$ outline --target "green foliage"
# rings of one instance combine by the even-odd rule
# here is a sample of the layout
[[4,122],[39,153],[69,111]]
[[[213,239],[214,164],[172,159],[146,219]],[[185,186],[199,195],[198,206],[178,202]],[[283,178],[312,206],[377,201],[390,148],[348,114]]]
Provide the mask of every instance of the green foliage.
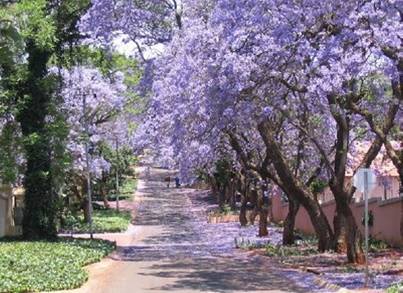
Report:
[[[107,209],[103,210],[94,210],[93,215],[93,232],[97,233],[112,232],[121,232],[126,231],[131,220],[131,216],[130,212],[126,211],[122,211],[118,212],[113,209]],[[63,222],[62,230],[70,232],[81,233],[88,233],[90,230],[89,224],[85,222],[83,216],[75,216],[69,213],[65,217]]]
[[16,134],[18,128],[15,122],[11,122],[6,124],[0,134],[0,177],[2,182],[9,183],[13,183],[16,179],[19,172],[19,167],[17,163],[17,157],[20,152],[21,145],[19,139]]
[[[373,226],[374,222],[374,215],[371,209],[370,211],[369,209],[368,214],[368,226],[371,227]],[[364,213],[361,220],[362,225],[365,226],[365,213]]]
[[123,182],[120,192],[124,195],[130,194],[128,195],[133,195],[137,187],[137,181],[136,179],[131,177],[127,177]]
[[222,159],[217,161],[215,167],[216,171],[214,174],[214,176],[217,182],[221,185],[226,185],[233,176],[234,175],[232,171],[233,169],[231,162],[227,159]]
[[384,241],[375,239],[376,238],[370,237],[369,238],[369,251],[372,252],[379,252],[387,249],[390,248],[390,245]]
[[386,292],[389,293],[399,293],[403,291],[403,282],[402,282],[395,284],[391,286],[388,288],[387,288]]
[[34,39],[37,45],[41,48],[53,48],[57,40],[55,21],[53,16],[47,13],[48,0],[22,0],[13,5],[9,8],[20,30],[22,36],[26,39]]
[[232,211],[231,206],[227,204],[224,204],[221,208],[221,212],[225,215],[227,215],[231,213]]
[[[137,186],[137,181],[135,178],[131,177],[125,177],[123,181],[121,188],[120,186],[119,200],[132,200],[135,191]],[[113,193],[108,195],[107,199],[109,200],[107,201],[116,201],[117,197],[116,193]]]
[[[122,188],[130,188],[130,184],[133,185],[134,183],[127,183],[134,179],[134,172],[131,166],[136,163],[137,158],[133,154],[131,149],[127,148],[119,148],[119,151],[105,143],[101,143],[96,147],[96,152],[111,164],[111,172],[107,174],[105,173],[101,178],[96,181],[94,188],[95,192],[100,196],[103,194],[109,194],[109,198],[112,193],[116,196],[116,171],[118,170],[119,175],[119,179],[121,187],[120,189],[120,193],[123,193]],[[132,193],[135,189],[131,189]],[[99,196],[98,199],[103,200]],[[124,186],[129,184],[127,187]]]
[[266,246],[266,255],[270,256],[271,257],[280,257],[301,256],[305,256],[315,254],[317,253],[317,249],[313,247],[306,247],[303,249],[299,246],[293,246],[273,245],[270,244]]
[[34,292],[77,288],[83,284],[88,278],[87,272],[83,268],[83,266],[99,261],[115,249],[113,244],[107,241],[97,240],[60,239],[58,241],[52,242],[26,242],[14,241],[8,242],[4,241],[0,243],[0,292]]
[[310,187],[313,193],[316,194],[320,193],[327,187],[327,183],[325,181],[318,179],[314,179],[310,186]]

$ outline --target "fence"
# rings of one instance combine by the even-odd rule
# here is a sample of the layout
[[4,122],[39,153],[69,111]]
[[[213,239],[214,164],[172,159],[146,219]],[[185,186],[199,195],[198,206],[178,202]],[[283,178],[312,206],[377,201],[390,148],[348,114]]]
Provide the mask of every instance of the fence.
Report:
[[[394,198],[387,200],[383,200],[380,198],[371,198],[369,201],[369,209],[373,214],[373,225],[370,229],[370,235],[376,239],[383,240],[394,246],[403,246],[403,229],[401,221],[403,210],[403,198]],[[273,198],[273,219],[275,222],[284,221],[288,212],[288,203],[283,202],[280,195],[276,194]],[[308,234],[313,234],[314,230],[309,217],[305,209],[301,207],[297,215],[295,225],[296,229]],[[357,203],[352,203],[351,206],[357,224],[362,233],[364,232],[364,228],[362,224],[362,218],[364,214],[364,202],[362,201]],[[333,227],[333,220],[335,213],[335,202],[333,201],[322,204],[322,208],[331,226]]]

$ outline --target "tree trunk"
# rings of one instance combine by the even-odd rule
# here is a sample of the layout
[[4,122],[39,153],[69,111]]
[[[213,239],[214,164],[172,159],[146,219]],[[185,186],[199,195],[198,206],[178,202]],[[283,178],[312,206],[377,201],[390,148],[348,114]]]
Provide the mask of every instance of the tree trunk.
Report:
[[91,216],[90,215],[90,207],[89,202],[87,198],[84,198],[82,205],[82,207],[84,215],[84,219],[85,223],[90,223]]
[[27,41],[28,65],[28,77],[24,84],[24,88],[20,94],[22,108],[17,118],[21,125],[23,136],[30,139],[24,144],[27,163],[24,182],[25,192],[25,206],[23,224],[23,233],[25,238],[30,239],[53,238],[57,237],[57,227],[56,223],[57,215],[56,200],[54,192],[52,191],[51,148],[50,138],[48,133],[46,119],[49,113],[49,105],[51,101],[51,91],[50,86],[45,83],[47,72],[47,64],[51,54],[47,49],[43,49],[36,45],[34,40]]
[[100,192],[103,203],[105,208],[110,209],[110,204],[107,197],[106,185],[107,183],[107,175],[105,174],[103,174],[102,179],[100,183]]
[[[400,185],[399,192],[400,198],[403,198],[403,170],[400,170],[399,173],[400,181]],[[401,211],[400,228],[400,234],[403,239],[403,201],[401,201]]]
[[268,214],[269,202],[265,203],[264,198],[264,192],[265,191],[260,188],[257,193],[258,198],[257,199],[257,206],[259,214],[259,231],[258,235],[259,237],[263,237],[268,235],[268,231],[267,227],[268,223]]
[[105,208],[110,209],[110,204],[107,198],[107,195],[105,194],[102,195],[103,203]]
[[250,193],[250,201],[253,206],[253,210],[251,212],[249,216],[249,222],[252,224],[250,225],[254,225],[256,217],[259,213],[258,200],[258,195],[256,190],[251,190]]
[[346,216],[347,232],[346,230],[347,253],[348,261],[352,263],[363,264],[365,261],[365,256],[362,247],[362,237],[359,231],[357,226],[353,215],[349,207]]
[[317,202],[312,199],[306,199],[301,203],[307,211],[310,218],[316,234],[318,238],[318,249],[321,253],[327,250],[334,250],[334,235],[327,219],[320,206],[318,202]]
[[223,190],[220,189],[218,193],[218,203],[220,208],[224,208],[223,207],[225,203],[225,194],[226,188],[221,189]]
[[295,240],[294,234],[295,220],[300,206],[298,202],[294,199],[289,198],[289,210],[286,218],[284,223],[283,238],[283,245],[293,245]]
[[268,206],[266,206],[262,204],[260,208],[259,209],[259,237],[267,236],[268,235],[268,231],[267,227],[268,223],[267,217],[268,219]]
[[335,239],[334,237],[335,243],[335,251],[339,253],[346,253],[347,251],[347,245],[346,241],[347,233],[346,228],[347,222],[346,224],[346,219],[341,212],[337,211],[337,208],[336,208],[334,220],[333,220]]
[[337,212],[345,221],[345,238],[347,253],[348,262],[352,263],[361,264],[365,262],[365,258],[362,247],[362,238],[361,234],[358,229],[356,222],[349,204],[348,196],[340,195],[335,195]]
[[318,238],[318,250],[322,252],[334,248],[333,233],[328,221],[321,208],[318,202],[314,199],[314,195],[308,190],[304,186],[298,178],[294,175],[285,159],[278,143],[275,139],[275,131],[272,129],[269,121],[264,121],[258,125],[259,132],[266,146],[266,154],[271,160],[276,171],[277,175],[282,182],[282,189],[288,194],[300,202],[300,203],[307,211]]
[[227,200],[232,210],[235,210],[236,208],[236,187],[234,182],[232,180],[229,184],[229,186],[228,191],[229,189]]
[[248,222],[246,215],[246,209],[248,200],[246,196],[244,195],[243,195],[241,200],[241,204],[240,211],[239,219],[241,226],[246,226]]

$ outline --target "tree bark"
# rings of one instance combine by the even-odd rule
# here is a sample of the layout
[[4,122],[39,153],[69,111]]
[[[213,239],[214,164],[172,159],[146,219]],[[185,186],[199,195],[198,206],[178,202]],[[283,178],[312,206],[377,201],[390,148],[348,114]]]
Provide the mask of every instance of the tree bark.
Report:
[[365,261],[365,256],[362,247],[362,239],[361,234],[358,229],[355,219],[349,206],[343,207],[343,214],[346,220],[346,235],[347,251],[347,255],[348,261],[352,263],[363,264]]
[[258,200],[258,195],[256,190],[251,190],[249,199],[252,205],[253,205],[253,209],[250,214],[249,217],[249,221],[251,225],[254,225],[256,217],[259,213]]
[[346,253],[347,251],[347,245],[346,241],[347,237],[346,224],[347,226],[346,220],[343,214],[336,209],[335,214],[333,221],[334,230],[335,238],[335,251],[339,253]]
[[295,240],[294,231],[296,215],[297,215],[300,206],[298,202],[299,201],[293,200],[295,199],[290,199],[289,202],[289,210],[286,218],[284,222],[283,237],[283,245],[293,245]]
[[85,223],[90,223],[91,215],[90,207],[89,202],[87,198],[84,198],[82,203],[82,207],[84,216],[84,219]]
[[350,206],[351,194],[346,192],[337,185],[331,184],[330,187],[334,195],[336,203],[336,216],[337,224],[340,226],[336,228],[340,231],[338,231],[338,241],[337,245],[342,246],[339,248],[343,248],[343,241],[346,247],[348,261],[351,263],[361,264],[365,262],[365,258],[364,253],[362,247],[362,236],[358,228]]
[[244,195],[243,195],[241,200],[241,204],[240,211],[239,219],[241,226],[245,226],[249,223],[248,222],[246,215],[246,211],[247,203],[248,201],[246,196]]
[[323,252],[329,250],[334,250],[334,235],[328,221],[319,204],[319,203],[311,199],[306,200],[308,201],[301,201],[301,203],[307,211],[310,218],[316,234],[318,238],[318,251]]
[[51,145],[47,131],[46,122],[46,118],[49,113],[49,106],[51,99],[51,89],[45,84],[45,80],[47,73],[47,64],[51,54],[49,50],[43,49],[36,45],[34,40],[27,41],[28,67],[29,74],[21,93],[21,98],[25,103],[17,118],[21,125],[22,132],[25,138],[32,137],[37,137],[25,144],[25,148],[27,163],[24,182],[25,192],[25,205],[23,225],[23,233],[25,238],[29,239],[56,238],[57,234],[56,219],[56,199],[52,189],[51,164]]
[[259,237],[267,236],[268,235],[268,231],[267,227],[268,223],[268,206],[265,206],[263,203],[263,199],[259,199],[259,204],[258,202],[259,208]]
[[266,121],[259,124],[258,127],[259,132],[266,146],[267,155],[271,160],[278,176],[281,181],[283,190],[289,195],[299,201],[301,205],[305,208],[310,218],[316,234],[318,238],[318,250],[322,252],[328,250],[334,249],[334,235],[328,221],[321,208],[319,203],[314,199],[314,195],[294,176],[283,156],[279,146],[274,137],[274,133],[270,126],[269,122]]
[[110,209],[110,204],[107,197],[107,193],[106,188],[107,190],[106,184],[107,186],[107,181],[108,179],[106,174],[102,174],[102,178],[100,182],[100,192],[103,203],[105,208]]
[[[403,170],[401,170],[399,171],[400,181],[400,185],[399,192],[400,198],[403,198]],[[401,211],[400,228],[400,234],[403,239],[403,201],[401,201]]]

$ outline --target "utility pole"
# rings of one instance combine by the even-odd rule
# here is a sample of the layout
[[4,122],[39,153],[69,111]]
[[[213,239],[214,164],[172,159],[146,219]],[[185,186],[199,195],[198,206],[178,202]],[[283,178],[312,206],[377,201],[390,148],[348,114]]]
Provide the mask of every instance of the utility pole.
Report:
[[86,160],[87,182],[87,193],[88,209],[90,236],[92,240],[93,238],[93,232],[92,205],[92,195],[91,174],[91,165],[90,160],[91,158],[89,152],[89,128],[87,116],[86,111],[87,113],[87,103],[86,96],[84,93],[83,100],[83,117],[84,121],[85,141],[85,150]]
[[369,174],[366,170],[364,173],[364,189],[365,209],[364,215],[365,229],[365,285],[366,289],[368,287],[369,279],[369,273],[368,262],[369,264],[368,257],[369,244],[369,240],[368,213],[368,203],[369,183]]
[[120,159],[119,152],[119,140],[117,136],[116,139],[116,153],[117,157],[116,172],[116,208],[119,213],[119,168],[120,164],[119,157]]

